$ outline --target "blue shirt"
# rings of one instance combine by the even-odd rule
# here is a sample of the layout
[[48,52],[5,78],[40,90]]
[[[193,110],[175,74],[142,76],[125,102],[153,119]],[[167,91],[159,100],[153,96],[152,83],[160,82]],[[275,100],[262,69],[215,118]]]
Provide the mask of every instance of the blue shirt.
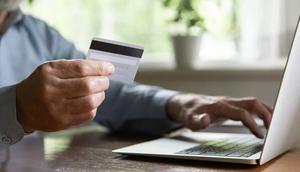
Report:
[[[0,144],[13,144],[22,139],[24,132],[22,126],[18,123],[16,115],[16,99],[15,86],[27,77],[43,62],[59,59],[64,59],[85,58],[84,53],[78,51],[72,43],[65,39],[54,29],[49,26],[44,22],[31,16],[22,14],[20,10],[17,15],[9,25],[7,30],[0,37]],[[125,131],[129,133],[144,133],[154,135],[161,134],[173,128],[176,124],[168,120],[166,116],[166,104],[169,98],[177,92],[162,89],[157,87],[142,85],[127,85],[111,81],[110,87],[106,92],[106,99],[98,109],[95,121],[99,122],[114,131]]]

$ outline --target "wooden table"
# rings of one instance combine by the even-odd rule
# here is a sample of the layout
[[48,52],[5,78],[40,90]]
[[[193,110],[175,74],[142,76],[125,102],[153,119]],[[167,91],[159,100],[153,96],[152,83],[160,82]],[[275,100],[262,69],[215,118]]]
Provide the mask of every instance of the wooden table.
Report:
[[297,148],[262,166],[254,166],[211,162],[184,160],[169,159],[165,158],[137,157],[130,157],[113,154],[110,150],[141,142],[150,139],[131,137],[122,135],[110,134],[104,128],[91,124],[86,126],[72,129],[65,131],[56,133],[37,135],[37,134],[28,136],[17,144],[11,147],[10,152],[11,157],[7,167],[0,172],[46,172],[50,171],[65,172],[76,172],[80,171],[84,172],[91,171],[128,171],[132,172],[139,171],[162,171],[173,172],[196,171],[207,171],[211,172],[218,171],[252,171],[275,172],[277,171],[284,172],[300,171],[300,149]]

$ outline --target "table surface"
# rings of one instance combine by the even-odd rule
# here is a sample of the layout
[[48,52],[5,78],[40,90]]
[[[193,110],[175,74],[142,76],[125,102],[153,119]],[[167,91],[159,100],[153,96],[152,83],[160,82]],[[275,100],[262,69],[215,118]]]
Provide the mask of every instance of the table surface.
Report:
[[111,134],[101,127],[93,124],[71,129],[66,131],[48,134],[35,134],[27,136],[20,142],[10,148],[10,161],[5,169],[0,170],[0,172],[40,172],[57,171],[61,172],[94,171],[160,171],[174,172],[193,171],[207,171],[211,172],[220,171],[262,171],[266,172],[287,171],[300,171],[300,147],[290,151],[283,155],[262,166],[255,166],[235,164],[189,160],[183,160],[162,158],[127,156],[123,156],[110,152],[114,149],[149,140],[149,138],[140,138],[129,136]]

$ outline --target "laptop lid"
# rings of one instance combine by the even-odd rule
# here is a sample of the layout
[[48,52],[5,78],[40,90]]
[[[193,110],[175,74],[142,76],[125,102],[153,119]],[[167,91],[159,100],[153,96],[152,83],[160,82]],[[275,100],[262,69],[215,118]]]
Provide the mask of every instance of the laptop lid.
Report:
[[275,157],[285,152],[290,149],[296,145],[299,137],[300,123],[300,28],[299,26],[300,18],[299,18],[293,42],[290,51],[288,59],[279,91],[275,105],[271,123],[267,134],[263,149],[260,160],[260,164],[264,164]]

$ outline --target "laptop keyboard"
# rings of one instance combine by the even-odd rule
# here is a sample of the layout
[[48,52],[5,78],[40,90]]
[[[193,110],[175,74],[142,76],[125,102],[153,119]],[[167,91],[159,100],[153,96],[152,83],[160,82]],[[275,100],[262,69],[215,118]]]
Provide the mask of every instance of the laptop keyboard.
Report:
[[244,136],[242,137],[238,137],[234,138],[215,141],[211,141],[191,148],[183,150],[179,152],[175,153],[176,154],[200,155],[208,156],[237,157],[249,157],[260,151],[261,151],[263,140],[258,139],[254,137]]

